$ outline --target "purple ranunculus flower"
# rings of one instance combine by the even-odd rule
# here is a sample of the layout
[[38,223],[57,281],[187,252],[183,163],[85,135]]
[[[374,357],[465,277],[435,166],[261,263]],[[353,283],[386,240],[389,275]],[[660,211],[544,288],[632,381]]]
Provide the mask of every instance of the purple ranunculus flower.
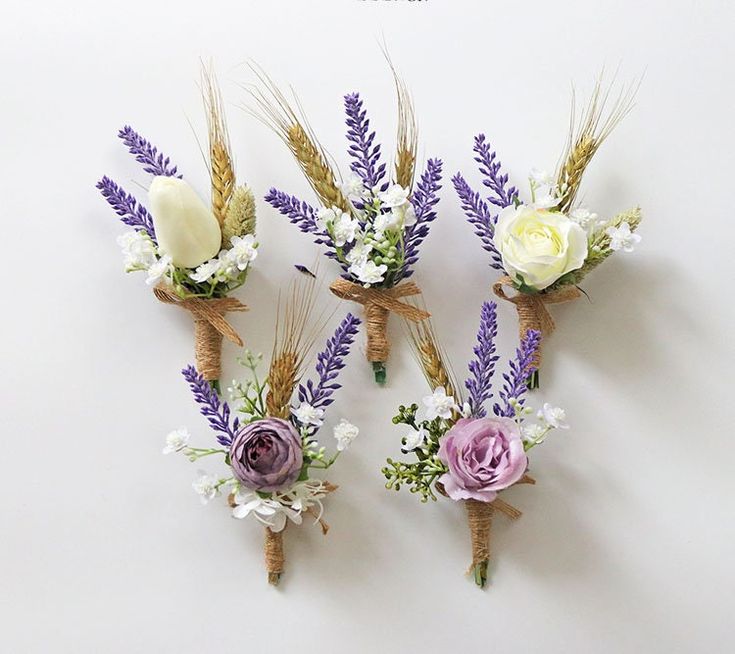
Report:
[[299,476],[303,462],[303,456],[301,438],[293,426],[286,420],[271,417],[256,421],[243,426],[234,437],[230,449],[230,463],[236,477],[246,487],[256,491],[271,492],[286,488],[293,484]]
[[518,426],[513,420],[503,417],[488,417],[476,419],[461,419],[442,437],[438,454],[440,459],[450,470],[439,479],[450,498],[456,500],[473,499],[491,503],[500,491],[512,485],[522,477],[527,467],[527,460]]

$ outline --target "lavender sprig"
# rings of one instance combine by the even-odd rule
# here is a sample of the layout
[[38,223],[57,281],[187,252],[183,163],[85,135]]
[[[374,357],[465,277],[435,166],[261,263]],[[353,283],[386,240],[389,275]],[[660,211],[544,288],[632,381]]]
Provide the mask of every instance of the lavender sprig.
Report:
[[371,189],[378,185],[385,176],[386,165],[379,163],[380,157],[380,144],[373,145],[376,135],[375,131],[369,132],[369,121],[358,93],[345,95],[344,100],[345,111],[347,115],[346,123],[348,127],[347,138],[351,143],[348,149],[349,154],[356,160],[351,163],[351,170],[360,177],[367,188]]
[[486,413],[483,404],[492,397],[491,387],[496,363],[499,357],[495,354],[496,350],[494,341],[497,335],[497,327],[496,304],[492,302],[484,302],[481,311],[480,324],[477,336],[477,345],[472,349],[476,357],[468,365],[471,376],[465,382],[465,386],[469,392],[469,403],[472,416],[477,418],[484,417]]
[[218,433],[217,440],[222,446],[229,447],[239,427],[239,421],[236,417],[230,424],[230,408],[226,401],[222,400],[207,381],[196,370],[194,366],[190,365],[182,370],[182,374],[188,383],[196,401],[200,406],[200,413],[206,417],[211,428]]
[[295,196],[291,196],[284,192],[280,191],[275,188],[271,188],[264,199],[273,207],[286,217],[303,232],[320,235],[325,233],[318,227],[316,221],[316,210],[306,202],[300,200]]
[[132,227],[146,231],[150,238],[156,243],[155,229],[154,229],[152,217],[148,211],[130,194],[126,192],[117,184],[107,176],[103,176],[96,186],[108,203],[121,218],[122,222]]
[[413,272],[410,267],[418,261],[418,251],[421,244],[429,232],[430,224],[436,217],[435,205],[439,202],[438,192],[441,187],[440,183],[441,179],[442,163],[441,159],[429,159],[425,170],[411,198],[412,203],[416,216],[416,222],[406,230],[404,249],[404,260],[403,265],[396,276],[396,283],[411,276]]
[[481,198],[480,194],[472,189],[459,172],[451,179],[462,204],[462,208],[473,227],[476,235],[481,239],[483,249],[491,254],[491,267],[503,271],[502,259],[494,243],[495,224],[497,216],[492,214],[487,203]]
[[496,159],[496,152],[492,150],[484,134],[479,134],[475,139],[473,150],[478,156],[473,159],[479,164],[480,171],[485,177],[483,184],[493,192],[496,197],[488,196],[488,201],[500,208],[508,206],[514,202],[518,195],[518,189],[513,186],[506,188],[509,177],[501,172],[502,166],[501,162]]
[[280,213],[288,218],[290,222],[298,227],[300,231],[316,236],[314,243],[321,245],[326,245],[328,249],[325,254],[328,258],[338,261],[346,273],[348,267],[338,259],[337,253],[333,251],[334,245],[329,234],[317,225],[316,217],[317,211],[308,203],[275,188],[271,188],[264,199]]
[[178,173],[177,167],[172,165],[169,158],[158,152],[157,148],[141,136],[131,127],[126,125],[118,132],[118,136],[134,156],[137,162],[143,165],[145,171],[156,176],[168,176],[181,178],[183,176]]
[[349,312],[335,331],[333,336],[328,340],[325,349],[317,356],[316,372],[318,376],[318,383],[308,380],[305,386],[299,384],[298,397],[300,402],[305,402],[316,408],[328,407],[333,401],[332,393],[342,386],[335,381],[340,372],[345,366],[343,359],[348,355],[361,321]]
[[511,417],[515,416],[515,410],[509,401],[514,400],[522,407],[525,401],[524,395],[527,390],[527,379],[538,369],[533,359],[540,344],[541,336],[540,330],[528,330],[519,347],[516,351],[516,359],[510,363],[511,372],[503,375],[504,381],[503,390],[498,394],[503,403],[502,407],[498,404],[494,404],[494,413],[499,416]]

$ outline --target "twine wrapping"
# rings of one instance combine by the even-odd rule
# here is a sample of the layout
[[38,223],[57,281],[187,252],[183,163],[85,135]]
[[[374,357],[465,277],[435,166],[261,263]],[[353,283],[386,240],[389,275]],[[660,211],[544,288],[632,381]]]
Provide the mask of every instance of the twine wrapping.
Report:
[[390,343],[387,336],[387,326],[388,316],[391,311],[406,319],[416,322],[430,318],[429,313],[411,305],[399,301],[399,298],[421,294],[420,288],[413,282],[406,282],[391,288],[366,288],[343,278],[339,278],[331,284],[330,289],[334,295],[342,299],[358,302],[364,306],[367,336],[367,361],[385,363],[388,359],[390,348]]
[[194,298],[182,299],[172,291],[156,286],[154,293],[157,299],[163,303],[176,305],[190,312],[194,318],[196,367],[199,372],[206,380],[211,381],[219,379],[221,371],[221,351],[223,336],[239,346],[243,346],[243,341],[232,326],[223,316],[228,312],[246,311],[248,307],[235,298],[230,297],[205,299],[201,298]]
[[268,582],[272,585],[278,585],[280,577],[284,570],[283,534],[285,528],[278,532],[273,532],[269,527],[265,527],[265,540],[264,549],[266,568],[268,575]]
[[[529,329],[535,330],[540,332],[542,339],[552,333],[555,327],[554,322],[546,306],[548,304],[557,304],[577,299],[582,294],[575,286],[569,285],[564,286],[557,290],[546,293],[533,294],[518,292],[512,296],[507,295],[503,287],[515,288],[510,277],[505,276],[493,284],[493,292],[500,298],[515,304],[519,320],[519,338],[523,339]],[[533,359],[534,366],[538,371],[542,360],[541,345],[539,344]]]
[[[487,570],[489,561],[491,528],[493,513],[498,510],[512,520],[517,520],[522,516],[522,512],[497,496],[493,502],[486,502],[470,499],[464,501],[467,512],[471,538],[472,552],[472,564],[468,572],[472,574],[475,582],[479,587],[484,587],[487,581]],[[523,484],[536,484],[535,480],[526,474],[516,483]]]

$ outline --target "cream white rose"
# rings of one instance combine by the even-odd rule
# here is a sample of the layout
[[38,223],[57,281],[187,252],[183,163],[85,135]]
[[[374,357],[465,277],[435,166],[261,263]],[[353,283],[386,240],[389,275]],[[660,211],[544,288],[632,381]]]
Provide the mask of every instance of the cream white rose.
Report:
[[495,228],[494,243],[501,256],[506,272],[517,281],[523,281],[526,285],[539,291],[545,289],[565,274],[582,266],[588,254],[587,235],[579,225],[564,214],[522,205],[516,207],[511,205],[501,211]]
[[193,189],[184,180],[172,177],[155,176],[148,191],[152,217],[160,251],[170,257],[175,267],[194,268],[218,255],[221,245],[221,229],[215,216],[205,205]]

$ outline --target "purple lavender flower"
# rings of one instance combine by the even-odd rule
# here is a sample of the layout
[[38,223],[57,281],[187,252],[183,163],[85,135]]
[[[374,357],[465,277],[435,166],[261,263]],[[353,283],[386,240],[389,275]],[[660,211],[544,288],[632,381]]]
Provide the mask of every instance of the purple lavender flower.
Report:
[[264,199],[280,213],[288,218],[290,222],[298,227],[303,232],[317,236],[313,241],[317,244],[327,246],[326,256],[338,262],[346,274],[347,266],[338,260],[336,253],[330,248],[334,247],[331,239],[328,234],[316,224],[316,210],[308,203],[275,188],[271,188]]
[[275,188],[271,188],[264,199],[267,202],[285,216],[304,233],[309,233],[321,236],[326,234],[317,226],[316,219],[316,210],[306,202],[299,200],[296,196],[292,196]]
[[540,330],[528,330],[519,347],[516,351],[516,359],[510,363],[511,372],[503,375],[505,381],[503,388],[499,395],[503,403],[502,407],[498,404],[494,404],[494,413],[499,416],[512,417],[516,414],[510,403],[511,399],[517,400],[521,407],[526,400],[523,396],[527,389],[527,382],[529,378],[537,369],[534,358],[540,344],[541,336]]
[[373,145],[376,135],[375,131],[369,133],[369,121],[358,93],[345,95],[344,99],[345,111],[347,115],[346,123],[348,127],[347,138],[351,143],[348,149],[349,154],[356,160],[351,163],[351,170],[360,177],[367,188],[371,189],[377,186],[384,177],[386,167],[384,163],[380,163],[380,144]]
[[239,421],[236,417],[230,423],[230,408],[226,401],[222,400],[204,377],[197,372],[194,366],[190,365],[182,370],[182,374],[188,383],[196,401],[200,406],[200,413],[206,417],[211,428],[218,433],[217,440],[222,446],[229,447],[239,427]]
[[343,360],[348,354],[361,321],[349,312],[335,331],[333,336],[328,340],[325,349],[317,356],[316,372],[318,376],[318,383],[308,380],[305,386],[299,384],[298,397],[300,402],[305,402],[316,408],[323,408],[328,406],[333,402],[332,393],[341,386],[335,381],[339,373],[345,366]]
[[126,192],[112,180],[105,175],[97,184],[96,186],[112,208],[121,218],[122,222],[132,227],[146,231],[152,240],[157,243],[153,224],[152,215],[131,195]]
[[496,302],[484,302],[482,306],[479,330],[477,336],[477,345],[472,349],[476,357],[468,365],[471,376],[465,382],[465,386],[469,392],[469,401],[472,417],[481,418],[487,414],[482,404],[492,397],[491,387],[496,363],[499,357],[495,354],[496,350],[494,341],[497,334]]
[[494,232],[498,214],[491,211],[489,203],[501,209],[514,203],[518,196],[517,187],[508,186],[509,175],[502,173],[502,165],[483,133],[475,137],[473,150],[477,155],[473,160],[479,164],[479,170],[484,176],[483,185],[492,191],[485,201],[478,192],[472,189],[461,174],[457,173],[451,180],[462,204],[462,208],[482,243],[482,247],[491,254],[491,267],[503,271],[502,259],[494,244]]
[[440,186],[442,167],[442,161],[438,159],[429,159],[425,170],[412,195],[411,200],[416,216],[416,222],[406,230],[403,265],[396,276],[395,283],[407,278],[413,274],[412,266],[418,261],[418,251],[421,244],[429,232],[430,224],[436,217],[435,207],[439,200],[438,193]]
[[143,165],[145,171],[156,176],[171,176],[181,178],[182,174],[178,174],[177,167],[172,165],[169,158],[158,152],[157,148],[141,136],[131,127],[126,125],[119,131],[118,136],[134,156],[137,162]]
[[501,208],[508,206],[513,203],[518,194],[518,190],[513,186],[506,188],[508,181],[508,175],[501,172],[502,166],[501,162],[496,159],[496,152],[491,150],[490,144],[486,142],[485,134],[479,134],[475,139],[473,150],[478,156],[473,159],[479,164],[480,171],[485,177],[482,183],[496,195],[488,197],[488,201]]
[[491,254],[491,267],[503,271],[502,259],[494,244],[494,227],[497,216],[492,214],[487,203],[481,198],[480,194],[472,189],[459,172],[452,178],[452,182],[461,202],[463,211],[474,228],[475,233],[481,240],[483,249]]

